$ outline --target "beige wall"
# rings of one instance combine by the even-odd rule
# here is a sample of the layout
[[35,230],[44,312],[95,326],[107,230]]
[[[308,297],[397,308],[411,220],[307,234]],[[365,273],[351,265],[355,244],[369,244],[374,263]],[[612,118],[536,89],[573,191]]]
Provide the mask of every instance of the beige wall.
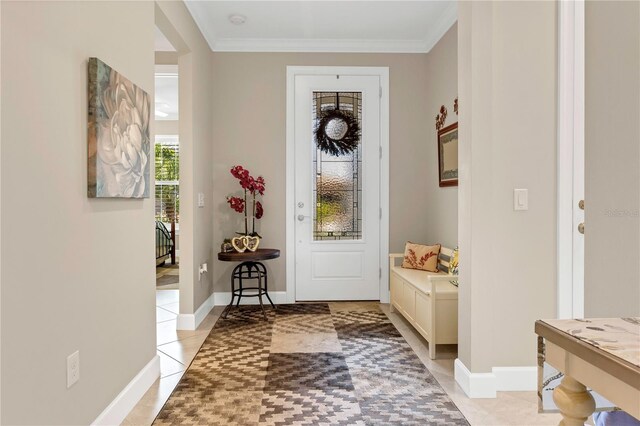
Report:
[[[486,372],[497,366],[536,366],[534,323],[536,319],[555,317],[556,313],[556,68],[556,3],[535,2],[459,2],[459,32],[458,53],[460,106],[460,135],[459,238],[460,244],[459,359],[473,372]],[[529,211],[513,211],[513,188],[529,188]]]
[[[283,252],[280,259],[267,262],[270,272],[270,290],[285,291],[285,178],[286,66],[291,65],[358,66],[389,66],[390,73],[390,251],[401,251],[406,240],[426,240],[429,236],[429,226],[424,217],[432,206],[426,196],[415,190],[417,182],[423,182],[428,178],[425,163],[437,161],[437,152],[425,135],[434,132],[432,112],[428,107],[427,76],[426,70],[427,58],[425,54],[335,54],[255,53],[213,53],[213,192],[214,214],[213,244],[217,248],[225,238],[242,229],[241,216],[230,209],[225,201],[225,197],[239,188],[228,170],[234,165],[241,164],[253,173],[263,175],[267,183],[267,190],[264,198],[265,216],[260,222],[259,232],[264,237],[263,246],[280,248]],[[214,274],[215,291],[229,292],[229,276],[232,265],[217,262]]]
[[457,23],[455,24],[432,49],[427,55],[426,70],[426,99],[428,112],[426,120],[429,125],[424,138],[429,153],[423,164],[425,170],[424,193],[420,195],[428,202],[427,210],[419,216],[426,222],[426,242],[439,242],[447,247],[454,248],[458,243],[458,187],[439,187],[437,146],[437,132],[435,126],[435,117],[439,112],[440,106],[444,104],[448,111],[445,125],[450,125],[458,121],[458,117],[453,110],[454,100],[458,95],[457,53],[458,49]]
[[[2,2],[2,105],[2,220],[2,363],[2,424],[90,424],[136,374],[155,356],[154,200],[88,199],[86,194],[87,176],[87,58],[96,55],[152,95],[154,88],[154,7],[152,2]],[[66,356],[80,350],[81,381],[66,390]]]
[[588,1],[585,6],[585,90],[585,225],[585,317],[640,316],[640,100],[640,2]]
[[[213,292],[212,271],[199,277],[199,265],[205,262],[213,266],[212,222],[214,213],[214,206],[211,196],[213,189],[211,160],[212,156],[211,118],[212,112],[212,82],[216,76],[212,74],[211,51],[183,2],[173,1],[157,2],[156,15],[156,23],[176,48],[178,60],[179,76],[179,108],[180,112],[179,133],[181,154],[180,159],[180,237],[181,241],[180,254],[180,314],[193,314]],[[198,193],[205,193],[205,207],[196,207]],[[174,54],[156,55],[157,59],[173,60]]]

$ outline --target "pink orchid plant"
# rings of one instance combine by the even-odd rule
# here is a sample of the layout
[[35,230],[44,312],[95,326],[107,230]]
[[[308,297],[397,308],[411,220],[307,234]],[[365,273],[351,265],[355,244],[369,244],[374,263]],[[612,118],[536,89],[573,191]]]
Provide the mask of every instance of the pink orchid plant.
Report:
[[[243,235],[257,236],[260,237],[255,230],[255,219],[261,219],[264,213],[263,205],[256,199],[257,195],[264,196],[265,188],[265,179],[261,176],[254,178],[251,176],[249,171],[241,166],[234,166],[230,171],[233,176],[238,180],[240,185],[244,191],[244,198],[232,196],[227,196],[227,201],[232,209],[239,213],[244,213],[245,231]],[[251,208],[252,214],[252,232],[248,234],[248,213],[247,209],[248,205],[248,194],[252,197],[252,204]]]

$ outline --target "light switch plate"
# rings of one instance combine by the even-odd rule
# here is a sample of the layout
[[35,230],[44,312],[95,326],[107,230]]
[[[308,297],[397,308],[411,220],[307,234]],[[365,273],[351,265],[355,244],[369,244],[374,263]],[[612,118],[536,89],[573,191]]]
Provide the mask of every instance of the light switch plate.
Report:
[[528,210],[528,189],[514,189],[514,211],[523,211]]
[[205,198],[204,193],[198,193],[198,207],[202,208],[203,207],[205,206]]
[[67,357],[67,388],[69,388],[75,384],[80,378],[80,368],[79,351],[76,351]]

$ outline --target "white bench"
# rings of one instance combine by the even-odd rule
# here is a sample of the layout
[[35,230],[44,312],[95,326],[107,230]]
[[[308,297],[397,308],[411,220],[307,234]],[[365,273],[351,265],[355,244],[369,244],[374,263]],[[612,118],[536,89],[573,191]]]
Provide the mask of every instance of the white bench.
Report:
[[398,310],[429,343],[429,355],[432,360],[436,358],[436,344],[458,344],[458,288],[449,281],[458,280],[457,276],[448,274],[449,262],[452,250],[442,247],[438,260],[438,273],[412,269],[406,269],[396,264],[396,259],[403,259],[404,254],[390,254],[390,277],[391,311]]

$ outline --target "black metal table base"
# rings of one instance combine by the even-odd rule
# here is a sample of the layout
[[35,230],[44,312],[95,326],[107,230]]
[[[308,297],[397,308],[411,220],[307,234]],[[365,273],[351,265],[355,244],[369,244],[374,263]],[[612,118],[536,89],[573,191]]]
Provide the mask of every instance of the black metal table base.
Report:
[[[260,306],[265,320],[268,320],[263,304],[262,295],[266,296],[273,308],[277,309],[275,305],[268,294],[268,276],[266,268],[263,263],[254,261],[246,261],[235,267],[231,275],[232,297],[230,304],[226,307],[221,316],[226,319],[228,314],[233,307],[235,298],[237,297],[236,307],[239,311],[240,302],[242,297],[258,297]],[[257,286],[251,287],[244,287],[244,280],[257,280]],[[256,290],[256,292],[247,294],[243,293],[247,290]],[[236,281],[238,281],[238,288],[236,288]]]

